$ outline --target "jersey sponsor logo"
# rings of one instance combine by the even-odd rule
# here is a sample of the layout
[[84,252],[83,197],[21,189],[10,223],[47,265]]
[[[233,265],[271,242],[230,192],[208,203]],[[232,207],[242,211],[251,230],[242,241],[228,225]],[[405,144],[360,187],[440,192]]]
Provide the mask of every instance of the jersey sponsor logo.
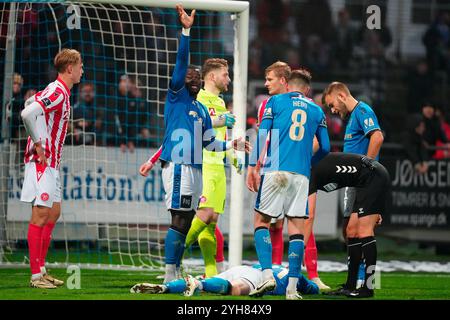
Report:
[[366,128],[373,126],[374,126],[374,122],[372,118],[369,118],[364,120],[364,124]]
[[216,112],[214,108],[209,108],[209,115],[212,116],[216,116]]
[[200,203],[206,203],[207,202],[207,198],[206,197],[202,195],[200,198]]
[[61,94],[59,92],[55,91],[53,95],[54,95],[55,98],[59,96]]
[[42,98],[41,101],[45,106],[47,106],[51,105],[52,102],[51,101],[49,98]]
[[271,118],[272,114],[272,108],[266,108],[264,113],[263,117],[270,116]]
[[352,139],[352,134],[346,134],[344,138],[345,139]]
[[181,198],[181,208],[191,208],[192,200],[192,196],[190,195],[182,195]]
[[49,194],[45,192],[43,193],[42,193],[40,197],[42,201],[48,201],[49,199]]
[[359,208],[358,211],[359,211],[358,214],[360,215],[364,214],[364,208]]
[[326,118],[323,118],[320,125],[326,128],[327,128],[327,125]]
[[334,190],[338,189],[338,184],[336,183],[330,183],[325,185],[324,184],[324,189],[328,192],[334,191]]
[[336,173],[353,173],[357,172],[357,168],[353,166],[340,166],[336,165],[337,171],[336,169]]

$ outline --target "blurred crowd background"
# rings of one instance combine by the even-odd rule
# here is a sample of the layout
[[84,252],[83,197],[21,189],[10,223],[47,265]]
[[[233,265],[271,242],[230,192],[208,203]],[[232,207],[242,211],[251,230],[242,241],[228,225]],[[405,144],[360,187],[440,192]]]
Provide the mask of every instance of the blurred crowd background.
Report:
[[[373,107],[378,117],[387,143],[400,144],[405,148],[408,157],[419,163],[432,158],[438,159],[449,158],[450,124],[450,2],[442,0],[365,1],[361,0],[256,0],[250,2],[251,9],[249,43],[247,128],[256,127],[257,106],[268,95],[264,85],[264,69],[277,60],[285,61],[294,69],[301,66],[311,70],[313,77],[313,89],[311,97],[326,110],[330,136],[337,150],[344,137],[345,120],[333,115],[322,105],[321,92],[331,81],[340,81],[348,84],[353,94]],[[162,142],[163,128],[161,117],[170,70],[162,64],[155,67],[144,61],[153,60],[166,63],[176,52],[176,42],[153,41],[160,30],[136,23],[132,25],[115,22],[109,24],[116,46],[113,50],[98,42],[105,41],[85,24],[81,32],[68,35],[61,31],[60,38],[72,41],[82,49],[87,70],[85,79],[73,90],[73,120],[66,143],[106,146],[120,146],[124,152],[133,152],[135,147],[157,147]],[[51,13],[43,4],[19,11],[19,19],[13,83],[13,98],[8,106],[12,112],[8,115],[13,139],[21,140],[25,138],[20,119],[20,112],[26,99],[56,77],[49,59],[38,58],[52,55],[58,41],[58,30],[48,23]],[[193,57],[193,62],[199,64],[211,51],[232,60],[232,51],[220,27],[224,22],[221,15],[200,15],[199,23],[209,23],[208,37],[217,40],[206,43],[193,42],[194,51],[204,52]],[[366,10],[371,4],[380,7],[380,29],[368,29],[367,20],[371,15]],[[173,15],[155,15],[151,17],[140,16],[136,18],[159,19],[153,24],[164,23],[173,25],[168,35],[176,37],[177,27]],[[127,47],[134,47],[133,59],[139,61],[131,71],[122,58],[128,55]],[[2,49],[6,39],[7,21],[5,13],[2,19],[0,42]],[[167,74],[163,82],[151,76],[145,78],[134,76],[134,73]],[[145,45],[153,50],[153,56],[149,56],[147,51],[136,50]],[[224,97],[232,111],[231,93]],[[1,57],[0,73],[5,69]],[[119,37],[122,32],[131,37]],[[136,36],[145,33],[149,38]],[[34,57],[41,59],[37,64]]]

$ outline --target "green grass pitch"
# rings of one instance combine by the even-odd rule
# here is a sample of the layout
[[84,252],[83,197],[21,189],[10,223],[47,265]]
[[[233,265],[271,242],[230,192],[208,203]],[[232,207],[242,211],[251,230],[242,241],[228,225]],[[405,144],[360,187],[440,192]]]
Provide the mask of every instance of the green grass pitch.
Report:
[[[121,271],[81,269],[81,288],[70,290],[65,285],[57,289],[50,290],[34,289],[28,286],[30,277],[29,270],[25,268],[13,269],[0,268],[0,300],[7,300],[132,300],[213,300],[252,299],[244,296],[237,297],[216,295],[203,293],[187,299],[180,294],[160,294],[156,295],[146,294],[132,294],[128,292],[131,286],[140,282],[160,283],[161,279],[156,279],[157,273],[146,271]],[[393,272],[381,274],[381,288],[377,290],[374,299],[393,300],[411,300],[450,299],[450,274]],[[345,281],[346,274],[342,272],[321,272],[321,277],[324,282],[334,288]],[[321,295],[303,295],[304,299],[312,300],[316,299],[327,300],[349,300],[344,297],[332,297]],[[66,269],[52,269],[51,273],[59,278],[65,280],[71,275],[66,273]],[[276,297],[267,295],[263,300],[284,300],[283,296]]]

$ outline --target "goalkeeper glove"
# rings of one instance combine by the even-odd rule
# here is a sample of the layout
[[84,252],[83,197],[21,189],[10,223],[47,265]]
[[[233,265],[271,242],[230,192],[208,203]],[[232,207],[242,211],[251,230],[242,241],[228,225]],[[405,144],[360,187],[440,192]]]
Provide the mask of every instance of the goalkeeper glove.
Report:
[[239,174],[241,174],[242,173],[243,165],[242,161],[237,157],[233,157],[233,160],[232,165],[236,168],[236,172]]
[[226,126],[226,127],[231,129],[233,128],[236,121],[235,119],[235,115],[232,114],[228,112],[222,114],[217,117],[216,118],[214,122],[213,120],[213,126],[216,127],[221,127]]

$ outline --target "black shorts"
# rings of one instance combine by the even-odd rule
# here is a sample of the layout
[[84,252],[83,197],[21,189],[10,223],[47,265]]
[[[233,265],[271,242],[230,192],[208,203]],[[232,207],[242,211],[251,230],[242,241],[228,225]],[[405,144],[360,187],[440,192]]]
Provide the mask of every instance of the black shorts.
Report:
[[389,173],[384,166],[378,164],[371,168],[365,168],[363,169],[367,175],[367,182],[365,188],[356,188],[356,198],[354,203],[352,212],[357,212],[358,217],[362,217],[375,214],[383,215],[386,209],[387,203],[389,197],[391,184]]

